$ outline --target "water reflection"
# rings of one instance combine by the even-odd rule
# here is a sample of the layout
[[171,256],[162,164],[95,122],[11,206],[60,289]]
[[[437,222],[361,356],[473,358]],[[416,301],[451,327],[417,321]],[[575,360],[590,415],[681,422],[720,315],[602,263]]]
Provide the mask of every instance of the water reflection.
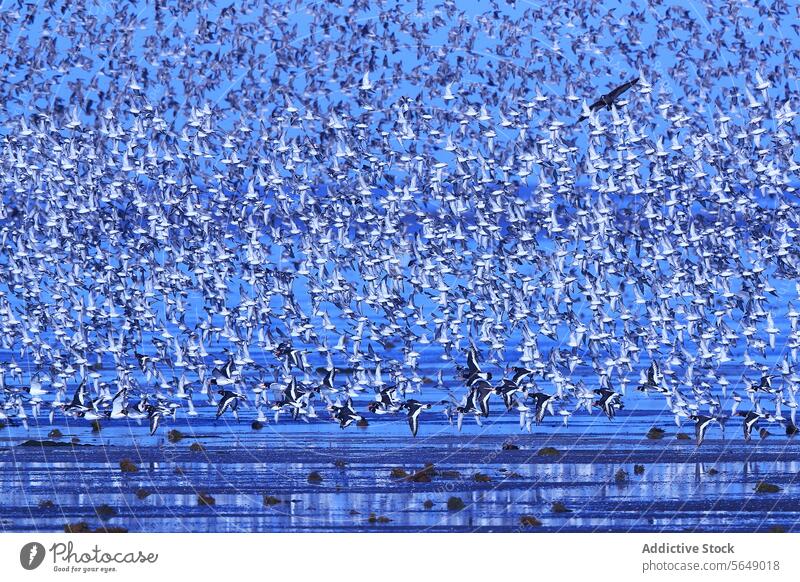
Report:
[[[0,465],[0,493],[5,530],[61,530],[67,522],[88,521],[93,528],[103,523],[136,531],[343,531],[382,530],[451,531],[510,531],[534,529],[523,525],[523,516],[536,516],[543,530],[679,531],[689,528],[708,530],[761,528],[778,522],[791,528],[800,516],[800,499],[793,482],[800,466],[797,460],[770,462],[646,462],[634,471],[635,463],[561,462],[504,462],[501,458],[478,467],[470,463],[436,464],[432,480],[417,482],[391,476],[394,465],[380,463],[374,456],[367,461],[350,460],[335,465],[328,455],[313,463],[271,462],[229,463],[183,457],[141,463],[136,473],[121,473],[117,462],[103,454],[80,450],[74,461],[40,462],[4,458]],[[780,486],[780,494],[754,494],[756,483],[767,480]],[[403,464],[411,472],[424,464],[409,455]],[[104,521],[94,510],[103,504],[114,509]],[[213,497],[213,504],[198,503],[199,493]],[[448,507],[450,497],[459,498],[464,508]],[[309,482],[310,472],[318,472],[322,481]],[[264,500],[266,494],[274,499],[268,505]],[[559,511],[554,511],[554,502],[561,503]]]

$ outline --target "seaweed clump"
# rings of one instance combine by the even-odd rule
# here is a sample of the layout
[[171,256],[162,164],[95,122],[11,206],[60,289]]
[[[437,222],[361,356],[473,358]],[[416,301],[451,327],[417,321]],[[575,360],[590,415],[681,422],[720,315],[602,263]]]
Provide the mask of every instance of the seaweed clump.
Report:
[[782,489],[777,485],[763,481],[756,484],[755,491],[758,493],[779,493]]
[[129,459],[124,459],[119,462],[120,470],[124,473],[135,473],[139,471],[138,466],[134,462]]
[[552,505],[551,509],[553,513],[571,513],[573,510],[568,509],[564,503],[560,501],[554,501]]
[[523,515],[520,519],[521,525],[524,527],[540,527],[542,524],[542,522],[534,516],[530,515]]
[[447,509],[450,511],[459,511],[465,508],[466,506],[462,499],[460,497],[452,496],[447,500]]

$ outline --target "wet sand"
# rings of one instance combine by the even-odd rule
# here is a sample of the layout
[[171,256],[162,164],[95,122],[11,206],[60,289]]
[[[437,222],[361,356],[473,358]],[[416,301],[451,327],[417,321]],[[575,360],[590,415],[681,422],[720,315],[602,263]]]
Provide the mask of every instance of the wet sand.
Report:
[[[592,425],[535,427],[534,434],[510,433],[511,419],[485,427],[467,426],[461,435],[441,420],[428,422],[426,435],[413,439],[398,433],[401,424],[375,421],[368,429],[341,431],[334,424],[268,426],[254,431],[247,422],[223,427],[208,421],[176,422],[168,428],[180,430],[183,439],[170,443],[166,429],[155,438],[130,439],[132,432],[146,433],[146,427],[116,425],[93,434],[85,424],[63,429],[63,437],[51,440],[41,431],[6,427],[0,453],[1,530],[6,531],[64,531],[64,525],[85,523],[91,530],[104,527],[135,531],[249,532],[264,531],[793,531],[800,516],[797,476],[800,469],[799,443],[778,435],[746,444],[740,437],[710,438],[698,448],[693,439],[677,438],[691,429],[665,425],[664,437],[651,440],[642,429],[652,420],[631,415],[627,423],[601,425],[621,429],[618,435],[588,433]],[[606,420],[594,415],[591,424]]]

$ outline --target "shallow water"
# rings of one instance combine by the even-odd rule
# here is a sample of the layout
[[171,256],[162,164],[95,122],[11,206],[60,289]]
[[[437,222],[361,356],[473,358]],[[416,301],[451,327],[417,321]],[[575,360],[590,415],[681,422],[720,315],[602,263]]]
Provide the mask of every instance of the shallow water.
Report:
[[[413,441],[394,435],[389,423],[378,422],[361,431],[341,431],[333,424],[317,429],[275,433],[272,426],[258,432],[244,426],[223,436],[211,434],[208,426],[175,425],[186,435],[180,442],[127,443],[123,428],[111,427],[93,436],[86,427],[75,428],[58,441],[64,446],[39,446],[7,434],[0,455],[0,495],[3,500],[2,529],[8,531],[61,531],[65,525],[85,521],[92,529],[104,525],[136,531],[540,531],[760,531],[778,527],[794,531],[800,514],[797,478],[800,462],[796,443],[781,436],[747,444],[740,439],[723,439],[713,435],[698,448],[692,440],[677,439],[677,428],[656,441],[626,432],[610,438],[579,434],[579,427],[502,436],[498,425],[454,435],[446,423],[429,422],[429,434]],[[413,475],[431,462],[435,471],[427,483],[391,475],[394,468]],[[756,485],[763,481],[780,487],[778,493],[755,492]],[[122,460],[132,460],[138,472],[125,474],[119,467]],[[459,497],[465,505],[462,510],[447,510],[450,497]],[[198,493],[214,497],[213,506],[198,503]],[[522,516],[534,516],[542,525],[523,525]],[[553,502],[561,502],[569,512],[553,512]],[[100,518],[96,509],[103,504],[113,509]],[[264,495],[275,497],[280,502],[266,506]],[[192,452],[189,445],[202,442],[204,450]],[[309,474],[316,471],[322,480],[309,483]],[[511,441],[519,450],[502,450]],[[141,489],[149,493],[143,500],[136,496]],[[74,446],[68,443],[73,435],[81,439]]]

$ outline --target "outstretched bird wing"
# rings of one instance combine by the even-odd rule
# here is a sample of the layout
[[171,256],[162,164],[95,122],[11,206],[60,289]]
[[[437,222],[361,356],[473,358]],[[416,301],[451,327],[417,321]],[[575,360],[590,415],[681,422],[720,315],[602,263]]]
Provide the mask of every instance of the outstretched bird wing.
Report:
[[590,106],[587,105],[585,101],[583,101],[582,106],[582,114],[578,119],[576,123],[580,123],[591,116],[591,112],[597,109],[602,106],[602,101],[598,100]]
[[413,436],[415,437],[417,433],[418,429],[418,419],[416,415],[412,414],[408,416],[408,422]]
[[639,82],[639,77],[636,77],[614,89],[607,96],[609,102],[613,102],[615,100],[626,91],[634,85]]
[[596,110],[604,108],[606,106],[606,102],[601,98],[592,103],[589,107],[590,112],[591,111],[596,111]]

